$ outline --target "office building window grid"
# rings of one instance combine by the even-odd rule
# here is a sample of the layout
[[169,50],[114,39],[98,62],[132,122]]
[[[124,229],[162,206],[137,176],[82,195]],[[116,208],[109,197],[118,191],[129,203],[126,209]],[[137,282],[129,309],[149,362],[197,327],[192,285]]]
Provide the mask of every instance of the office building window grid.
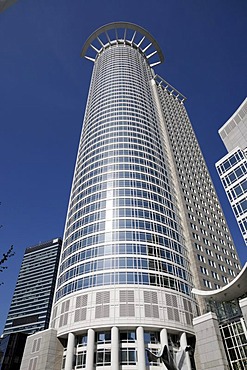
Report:
[[54,240],[35,246],[27,248],[25,252],[17,282],[6,322],[4,330],[4,335],[17,332],[33,333],[47,328],[49,323],[52,302],[55,285],[56,274],[58,266],[61,244],[62,243],[60,239],[54,239]]
[[[238,259],[235,253],[230,252],[233,248],[232,240],[210,177],[196,138],[183,103],[172,95],[162,84],[158,84],[158,90],[161,103],[166,119],[167,130],[178,176],[182,202],[182,209],[186,222],[186,228],[190,229],[191,250],[191,255],[197,265],[197,271],[199,279],[195,279],[194,283],[201,289],[206,287],[211,289],[219,278],[217,272],[217,259],[221,260],[226,264],[234,265],[234,273],[237,274],[239,269],[234,264],[234,259]],[[220,281],[217,286],[226,284],[234,275],[227,270],[228,278],[222,275]],[[210,262],[210,267],[205,266],[201,267],[196,260],[202,261],[207,265],[207,261],[206,254],[210,256],[215,265]],[[203,276],[208,270],[212,270],[207,280]],[[198,251],[199,249],[201,253],[199,256]],[[231,257],[226,259],[226,255]],[[221,253],[215,253],[216,250]]]

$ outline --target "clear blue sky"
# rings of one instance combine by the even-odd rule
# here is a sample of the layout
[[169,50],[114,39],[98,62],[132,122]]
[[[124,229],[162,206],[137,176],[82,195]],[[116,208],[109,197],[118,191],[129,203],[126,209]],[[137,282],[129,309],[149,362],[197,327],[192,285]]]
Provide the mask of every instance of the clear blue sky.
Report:
[[5,322],[25,248],[43,241],[62,236],[73,171],[92,66],[91,62],[80,59],[80,51],[85,40],[97,28],[107,23],[120,20],[136,23],[145,28],[156,38],[165,56],[165,63],[155,68],[156,72],[167,80],[187,97],[186,106],[210,171],[242,261],[247,261],[247,251],[213,164],[227,153],[217,131],[233,113],[247,95],[247,0],[148,0],[96,0],[92,1],[72,0],[20,0],[0,15],[0,121],[1,125],[0,144],[1,171],[0,190],[0,223],[3,227],[0,231],[0,253],[4,252],[13,243],[16,254],[9,262],[9,267],[0,277],[4,284],[0,286],[0,333]]

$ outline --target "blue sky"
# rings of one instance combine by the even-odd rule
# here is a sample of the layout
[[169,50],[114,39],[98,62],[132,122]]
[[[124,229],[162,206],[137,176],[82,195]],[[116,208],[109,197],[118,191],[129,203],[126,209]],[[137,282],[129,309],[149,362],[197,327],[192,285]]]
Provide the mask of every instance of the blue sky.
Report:
[[0,333],[5,322],[25,248],[62,235],[80,132],[92,67],[91,62],[80,59],[80,51],[87,37],[97,28],[107,23],[120,20],[136,23],[145,28],[156,38],[165,56],[165,62],[154,70],[168,81],[187,97],[186,106],[216,188],[242,262],[247,261],[247,251],[213,164],[227,153],[217,131],[233,113],[247,95],[247,2],[243,0],[166,0],[140,1],[98,0],[87,2],[80,0],[20,0],[0,15],[0,121],[1,125],[0,144],[1,171],[0,188],[0,224],[4,224],[0,231],[0,254],[13,244],[16,254],[9,262],[9,269],[1,273],[0,300]]

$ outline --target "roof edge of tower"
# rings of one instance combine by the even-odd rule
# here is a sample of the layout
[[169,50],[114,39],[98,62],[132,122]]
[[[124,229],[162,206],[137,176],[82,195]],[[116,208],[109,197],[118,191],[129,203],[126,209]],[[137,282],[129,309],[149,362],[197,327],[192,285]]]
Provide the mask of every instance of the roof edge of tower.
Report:
[[[121,21],[117,22],[113,22],[102,26],[92,33],[86,41],[83,46],[81,53],[81,57],[84,57],[92,61],[95,61],[95,58],[85,55],[90,47],[93,49],[97,56],[106,46],[102,41],[99,36],[105,34],[108,40],[108,44],[112,44],[118,40],[119,42],[117,29],[124,29],[124,38],[120,40],[123,41],[134,44],[139,48],[146,57],[147,59],[151,59],[154,55],[158,55],[159,60],[155,62],[150,62],[151,67],[158,64],[162,63],[164,60],[164,56],[162,52],[160,47],[154,37],[146,30],[142,27],[130,22],[124,22]],[[129,29],[134,31],[131,40],[125,39],[127,31]],[[114,30],[115,28],[115,40],[111,40],[107,31]],[[136,45],[135,42],[135,38],[137,33],[142,34],[142,38]],[[141,45],[145,38],[149,41],[149,45],[148,45],[142,50]],[[101,46],[100,50],[93,45],[93,41],[97,40]],[[146,53],[151,46],[156,50],[150,54]]]

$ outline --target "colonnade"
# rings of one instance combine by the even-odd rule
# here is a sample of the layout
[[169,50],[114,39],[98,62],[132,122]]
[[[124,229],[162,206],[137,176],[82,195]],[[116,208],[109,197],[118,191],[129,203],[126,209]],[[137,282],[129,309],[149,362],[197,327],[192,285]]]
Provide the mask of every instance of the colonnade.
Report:
[[[144,328],[140,326],[136,328],[136,339],[137,361],[137,369],[142,370],[146,369],[145,343],[144,338]],[[119,358],[119,328],[115,326],[111,328],[111,370],[119,370],[120,359]],[[95,370],[94,363],[95,341],[95,330],[90,328],[87,332],[87,345],[86,366],[85,370]],[[73,363],[75,348],[75,334],[69,332],[68,337],[67,348],[65,364],[64,370],[69,370],[73,369]],[[167,329],[163,328],[160,332],[160,337],[161,349],[166,345],[168,346],[168,336]],[[180,344],[184,349],[187,345],[186,333],[183,333],[180,338]],[[186,359],[187,369],[190,370],[191,369],[189,357],[188,353],[186,351]]]

